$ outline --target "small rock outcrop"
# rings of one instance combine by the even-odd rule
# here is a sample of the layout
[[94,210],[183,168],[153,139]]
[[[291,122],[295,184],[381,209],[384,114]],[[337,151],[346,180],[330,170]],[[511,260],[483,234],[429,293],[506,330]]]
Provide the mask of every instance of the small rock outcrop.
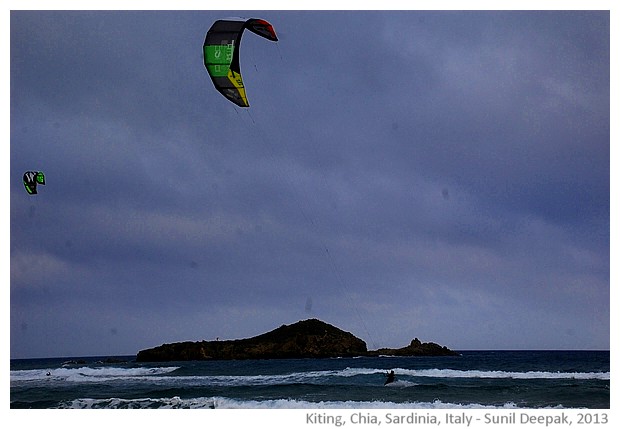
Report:
[[381,356],[438,356],[458,356],[458,353],[449,349],[445,346],[441,346],[433,342],[423,343],[416,337],[409,345],[398,349],[384,348],[369,352],[370,355]]
[[408,346],[398,349],[384,348],[368,352],[366,343],[352,334],[317,319],[309,319],[289,325],[284,325],[274,330],[258,336],[246,339],[217,341],[183,342],[173,343],[139,351],[136,358],[136,362],[155,362],[205,360],[283,359],[304,358],[320,358],[370,356],[453,356],[459,353],[433,343],[421,343],[416,337]]

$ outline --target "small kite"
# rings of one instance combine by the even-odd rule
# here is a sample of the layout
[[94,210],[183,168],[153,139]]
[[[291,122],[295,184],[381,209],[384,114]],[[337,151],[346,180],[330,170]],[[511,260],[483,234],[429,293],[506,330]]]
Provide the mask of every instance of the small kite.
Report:
[[37,193],[37,185],[45,185],[45,177],[43,172],[28,171],[23,174],[23,183],[28,194],[32,195]]
[[244,85],[241,75],[239,61],[239,48],[243,31],[247,29],[254,33],[271,41],[279,41],[271,24],[265,20],[252,18],[245,20],[217,20],[211,27],[207,33],[203,47],[204,57],[204,64],[211,78],[216,89],[230,101],[241,107],[249,107]]

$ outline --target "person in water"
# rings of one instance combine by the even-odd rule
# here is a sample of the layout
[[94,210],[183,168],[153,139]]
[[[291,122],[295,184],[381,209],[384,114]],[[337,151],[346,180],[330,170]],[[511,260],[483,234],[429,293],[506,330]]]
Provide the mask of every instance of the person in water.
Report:
[[395,381],[395,375],[394,370],[392,370],[386,374],[387,379],[384,384],[385,385],[386,385]]

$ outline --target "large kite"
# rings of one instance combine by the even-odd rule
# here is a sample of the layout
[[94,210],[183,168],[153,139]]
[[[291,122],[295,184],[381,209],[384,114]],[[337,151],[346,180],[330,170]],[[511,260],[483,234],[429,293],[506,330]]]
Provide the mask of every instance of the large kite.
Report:
[[232,102],[241,107],[249,106],[239,66],[239,48],[243,32],[246,29],[271,41],[279,41],[270,22],[260,19],[248,19],[246,20],[219,20],[215,22],[207,33],[203,47],[204,55],[204,63],[216,89]]
[[28,171],[23,174],[23,183],[28,194],[32,195],[37,193],[37,184],[45,185],[45,177],[43,172]]

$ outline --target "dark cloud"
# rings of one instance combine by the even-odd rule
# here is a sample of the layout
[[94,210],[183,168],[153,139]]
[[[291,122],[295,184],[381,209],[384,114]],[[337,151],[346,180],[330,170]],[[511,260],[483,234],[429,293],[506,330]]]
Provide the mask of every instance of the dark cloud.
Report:
[[[11,11],[11,353],[12,357],[129,353],[168,341],[247,337],[306,317],[317,317],[363,337],[371,347],[402,346],[416,336],[457,348],[609,348],[610,12],[573,11],[517,12],[381,12]],[[281,41],[275,44],[250,34],[244,38],[240,56],[251,109],[237,109],[214,90],[202,64],[202,42],[213,20],[234,15],[263,17],[273,23]],[[44,170],[47,182],[37,197],[26,196],[20,181],[23,170]]]

